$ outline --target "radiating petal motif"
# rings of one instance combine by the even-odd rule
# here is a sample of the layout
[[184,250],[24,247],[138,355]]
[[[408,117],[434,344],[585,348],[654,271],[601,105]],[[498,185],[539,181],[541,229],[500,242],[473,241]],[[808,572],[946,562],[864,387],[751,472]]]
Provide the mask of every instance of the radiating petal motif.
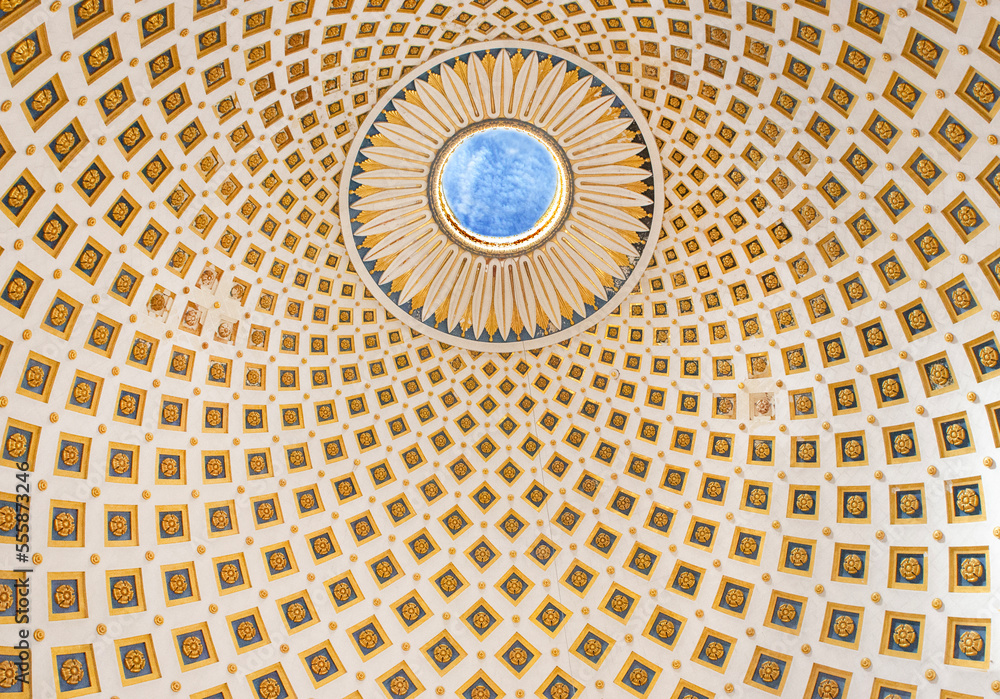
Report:
[[[589,136],[589,130],[596,125],[614,99],[613,96],[607,96],[590,103],[583,108],[577,111],[558,134],[556,139],[565,147],[569,145],[577,135]],[[627,126],[627,122],[617,120],[609,125],[623,131]]]
[[405,125],[384,122],[379,125],[379,131],[401,146],[415,154],[425,155],[428,159],[432,158],[435,151],[441,145],[441,141],[428,134],[424,133]]
[[449,64],[443,64],[440,73],[446,99],[455,107],[456,111],[461,110],[466,124],[480,118],[480,112],[476,111],[469,92],[468,86]]
[[[421,328],[472,345],[541,341],[563,331],[564,321],[581,321],[601,313],[648,257],[661,213],[655,190],[660,177],[656,150],[648,148],[643,125],[633,117],[628,97],[574,57],[506,45],[479,54],[457,51],[453,61],[444,59],[388,96],[364,133],[353,153],[359,172],[352,177],[351,198],[342,211],[358,260],[372,266],[374,287],[407,310],[403,313]],[[541,129],[563,150],[570,182],[562,222],[538,241],[491,259],[491,254],[472,251],[436,218],[429,178],[436,155],[458,131],[496,119],[514,119]]]
[[532,99],[530,107],[522,114],[522,118],[537,125],[537,119],[548,110],[551,105],[559,96],[567,69],[566,62],[562,61],[549,71],[540,84],[537,91]]
[[[422,234],[418,229],[425,225],[427,234],[433,232],[433,227],[427,225],[432,222],[428,212],[419,209],[410,216],[400,219],[394,219],[386,225],[390,232],[376,242],[373,241],[364,260],[376,260],[394,256]],[[366,243],[376,236],[371,233],[366,239]]]
[[518,119],[524,107],[528,104],[537,84],[538,74],[538,53],[531,53],[519,70],[510,98],[505,104],[505,117]]

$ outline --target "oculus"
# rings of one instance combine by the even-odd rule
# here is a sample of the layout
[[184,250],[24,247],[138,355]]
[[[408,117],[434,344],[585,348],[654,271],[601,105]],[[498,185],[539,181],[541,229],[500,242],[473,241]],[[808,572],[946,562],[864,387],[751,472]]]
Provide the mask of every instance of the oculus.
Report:
[[480,253],[501,256],[520,252],[544,242],[563,222],[571,200],[572,179],[568,161],[559,145],[541,130],[522,122],[501,119],[480,122],[464,129],[449,140],[432,165],[429,183],[431,208],[439,224],[458,244]]

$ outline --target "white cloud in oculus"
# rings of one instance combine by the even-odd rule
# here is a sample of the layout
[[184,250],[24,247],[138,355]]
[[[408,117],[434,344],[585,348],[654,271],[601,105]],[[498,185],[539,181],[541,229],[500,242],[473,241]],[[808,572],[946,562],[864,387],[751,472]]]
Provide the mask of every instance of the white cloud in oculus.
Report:
[[530,135],[518,130],[503,127],[483,130],[466,138],[450,155],[442,170],[441,184],[447,204],[460,224],[473,234],[489,237],[515,236],[528,230],[537,223],[552,202],[557,190],[559,177],[556,164],[545,146]]

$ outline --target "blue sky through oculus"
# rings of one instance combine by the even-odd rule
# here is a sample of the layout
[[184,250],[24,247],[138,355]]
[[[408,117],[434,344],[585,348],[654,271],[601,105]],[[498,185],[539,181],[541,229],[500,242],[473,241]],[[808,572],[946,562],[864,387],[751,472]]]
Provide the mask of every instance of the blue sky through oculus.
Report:
[[446,201],[460,224],[469,232],[483,237],[502,237],[518,235],[532,227],[544,213],[555,197],[558,181],[557,167],[549,152],[538,140],[519,130],[499,127],[481,131],[470,136],[456,147],[443,167],[441,183]]

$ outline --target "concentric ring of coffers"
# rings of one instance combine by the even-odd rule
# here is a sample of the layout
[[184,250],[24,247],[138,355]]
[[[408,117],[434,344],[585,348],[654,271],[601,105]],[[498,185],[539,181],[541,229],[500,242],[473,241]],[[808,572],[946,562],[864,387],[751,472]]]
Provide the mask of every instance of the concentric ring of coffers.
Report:
[[[346,247],[365,285],[389,310],[413,328],[444,342],[485,352],[514,347],[536,348],[557,342],[595,324],[618,305],[634,285],[652,256],[663,213],[662,173],[652,134],[631,98],[608,75],[569,52],[525,42],[487,42],[443,53],[384,95],[363,124],[349,152],[340,194],[340,211]],[[487,239],[469,240],[448,230],[435,213],[432,173],[436,158],[470,127],[492,121],[503,123],[522,122],[526,131],[539,132],[565,156],[572,195],[558,225],[538,236],[517,237],[506,249]]]

